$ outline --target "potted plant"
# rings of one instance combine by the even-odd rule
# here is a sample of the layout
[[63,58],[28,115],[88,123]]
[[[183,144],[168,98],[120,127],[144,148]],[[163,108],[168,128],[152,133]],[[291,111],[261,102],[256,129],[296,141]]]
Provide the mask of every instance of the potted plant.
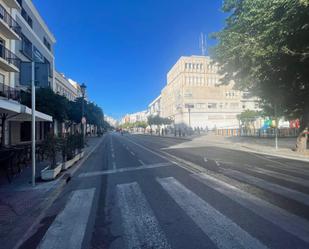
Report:
[[41,171],[41,178],[44,180],[51,180],[55,179],[60,172],[62,168],[62,164],[57,162],[56,157],[57,159],[57,154],[60,150],[60,147],[59,138],[55,137],[54,135],[50,134],[45,140],[42,145],[44,149],[47,158],[49,162],[49,164],[46,168]]
[[64,161],[63,166],[62,165],[63,170],[67,170],[68,168],[72,167],[75,162],[79,160],[79,155],[76,155],[76,140],[75,135],[69,135],[68,137],[64,139],[63,147],[63,153],[65,153],[65,157],[66,161]]

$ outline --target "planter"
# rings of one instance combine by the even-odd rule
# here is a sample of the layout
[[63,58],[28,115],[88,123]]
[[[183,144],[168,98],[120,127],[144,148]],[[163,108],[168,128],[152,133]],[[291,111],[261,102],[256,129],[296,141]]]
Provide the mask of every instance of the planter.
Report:
[[80,152],[82,153],[79,153],[79,159],[82,159],[84,156],[84,151]]
[[41,171],[41,178],[44,180],[54,180],[61,171],[62,167],[62,164],[58,164],[54,169],[50,169],[50,167],[47,167]]
[[79,155],[76,155],[75,157],[70,160],[69,160],[64,163],[63,162],[62,169],[62,170],[66,170],[73,166],[75,162],[77,162],[79,159]]

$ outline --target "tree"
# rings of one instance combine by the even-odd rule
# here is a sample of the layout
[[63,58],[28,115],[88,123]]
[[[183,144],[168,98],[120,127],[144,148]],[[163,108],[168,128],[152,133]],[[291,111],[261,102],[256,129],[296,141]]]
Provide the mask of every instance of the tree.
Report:
[[[68,118],[68,100],[63,96],[57,94],[52,91],[52,89],[48,88],[39,88],[37,89],[36,90],[36,110],[37,110],[44,113],[49,115],[60,122],[62,122]],[[31,108],[31,96],[30,92],[24,92],[23,91],[21,103]]]
[[261,116],[261,113],[257,111],[250,110],[246,110],[241,113],[242,114],[237,115],[237,119],[242,122],[245,126],[245,127],[249,127],[251,124],[257,120],[257,118]]
[[223,4],[223,11],[229,14],[226,20],[226,25],[223,30],[213,35],[218,41],[217,45],[212,49],[211,53],[215,61],[219,63],[223,77],[222,84],[227,84],[234,80],[236,89],[250,91],[267,103],[273,110],[280,109],[286,118],[300,118],[300,131],[296,145],[298,151],[306,150],[303,133],[309,126],[309,48],[308,44],[309,30],[309,0],[225,0]]

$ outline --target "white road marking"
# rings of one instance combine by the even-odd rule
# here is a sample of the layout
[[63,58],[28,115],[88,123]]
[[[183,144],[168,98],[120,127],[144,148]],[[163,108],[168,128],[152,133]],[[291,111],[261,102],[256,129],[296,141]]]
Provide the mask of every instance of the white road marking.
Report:
[[171,176],[167,178],[156,179],[161,185],[178,204],[188,215],[202,230],[220,249],[240,248],[261,249],[266,249],[267,247],[242,229],[235,223],[227,217],[222,214],[194,193],[188,189]]
[[143,165],[145,165],[145,163],[141,160],[137,160]]
[[287,198],[295,200],[304,204],[309,205],[309,195],[278,185],[253,176],[248,175],[238,171],[226,169],[223,173],[228,176],[236,179],[240,181],[245,182],[249,184],[254,185],[260,188],[283,196]]
[[130,152],[134,157],[135,155],[135,153],[131,151]]
[[127,243],[127,248],[138,249],[146,248],[167,249],[171,248],[167,240],[165,235],[161,229],[157,220],[155,216],[139,186],[136,182],[132,183],[117,185],[117,200],[119,208],[120,208],[125,236]]
[[78,190],[74,191],[71,197],[65,207],[63,211],[57,216],[55,220],[49,228],[46,233],[38,247],[40,249],[60,249],[64,248],[69,249],[79,249],[81,248],[85,232],[94,196],[95,190],[93,187],[92,189],[88,189]]
[[114,162],[112,162],[113,168],[113,170],[116,170],[116,163]]
[[218,166],[220,166],[220,163],[217,161],[215,161],[215,164]]
[[115,154],[113,152],[112,154],[112,158],[114,159],[115,158]]
[[204,158],[204,162],[208,162],[208,160],[205,156]]
[[269,170],[262,168],[252,167],[248,170],[255,172],[281,179],[295,183],[301,185],[308,187],[309,187],[309,181],[299,177],[292,176],[274,171],[275,170]]
[[109,170],[103,171],[99,171],[84,173],[80,174],[78,177],[82,178],[87,177],[99,176],[104,175],[120,173],[125,172],[133,171],[137,171],[146,169],[150,169],[154,168],[170,166],[175,165],[172,163],[167,162],[165,163],[159,163],[155,164],[145,165],[142,167],[140,165],[135,167],[121,168]]
[[204,173],[191,175],[195,178],[201,182],[209,187],[214,189],[222,194],[226,196],[230,199],[249,209],[256,214],[264,218],[274,224],[280,227],[284,230],[309,243],[309,222],[302,218],[288,212],[274,205],[263,200],[240,189],[216,178]]

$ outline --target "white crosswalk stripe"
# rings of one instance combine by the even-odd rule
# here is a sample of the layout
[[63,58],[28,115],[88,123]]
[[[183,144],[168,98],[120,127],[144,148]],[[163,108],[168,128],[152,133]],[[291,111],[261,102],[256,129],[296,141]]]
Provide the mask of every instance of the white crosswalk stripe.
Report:
[[197,179],[209,187],[214,189],[229,198],[262,217],[286,231],[303,240],[309,243],[309,222],[280,208],[235,187],[216,178],[211,176],[204,173],[192,175]]
[[71,197],[65,207],[63,211],[57,216],[55,220],[49,228],[46,233],[38,247],[40,249],[77,249],[81,248],[90,212],[91,209],[95,191],[95,189],[91,189],[77,190],[73,192]]
[[125,236],[127,243],[127,247],[130,249],[154,248],[159,249],[169,249],[171,248],[163,232],[160,227],[158,222],[146,200],[146,199],[139,186],[136,182],[125,184],[117,185],[117,200],[119,208],[120,208]]
[[235,248],[239,249],[244,248],[257,249],[268,248],[260,242],[260,241],[253,237],[241,228],[235,223],[227,217],[222,214],[194,193],[184,186],[173,177],[166,178],[157,178],[157,180],[161,185],[176,202],[187,214],[220,249],[226,249]]
[[290,199],[292,199],[307,205],[309,206],[309,195],[281,186],[267,181],[235,170],[226,170],[228,169],[224,170],[224,174],[228,176],[247,183],[253,185],[254,185],[260,188],[271,192],[276,193]]

